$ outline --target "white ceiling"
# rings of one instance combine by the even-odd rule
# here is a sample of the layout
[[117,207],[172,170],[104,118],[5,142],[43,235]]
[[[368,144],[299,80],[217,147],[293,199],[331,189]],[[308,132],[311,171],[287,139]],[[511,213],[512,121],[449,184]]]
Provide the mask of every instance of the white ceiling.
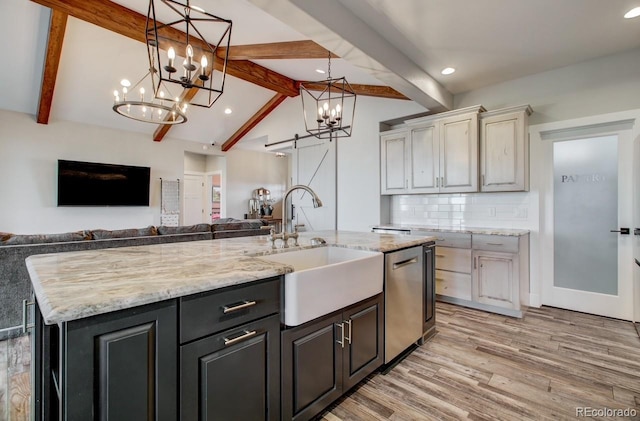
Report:
[[[639,0],[291,0],[199,0],[198,5],[210,12],[233,21],[231,44],[238,45],[312,39],[344,58],[332,60],[333,77],[346,76],[350,83],[391,86],[425,107],[451,106],[454,94],[605,55],[640,47],[640,18],[626,20],[621,17],[627,10],[640,5]],[[147,72],[146,48],[143,44],[70,17],[67,27],[52,109],[52,119],[62,119],[147,133],[150,141],[156,126],[125,119],[111,111],[113,91],[123,77],[136,81]],[[8,60],[0,71],[0,108],[36,114],[48,25],[48,9],[26,0],[3,0],[0,4],[0,49]],[[224,94],[211,109],[190,107],[188,123],[173,128],[168,135],[207,144],[223,142],[273,96],[274,92],[228,76]],[[258,64],[296,80],[320,80],[326,77],[315,72],[316,68],[326,69],[326,59],[307,60],[258,60]],[[148,0],[117,0],[121,4],[145,15],[148,7]],[[448,65],[458,69],[452,76],[442,76],[439,71]],[[223,113],[226,106],[234,110],[230,116]]]

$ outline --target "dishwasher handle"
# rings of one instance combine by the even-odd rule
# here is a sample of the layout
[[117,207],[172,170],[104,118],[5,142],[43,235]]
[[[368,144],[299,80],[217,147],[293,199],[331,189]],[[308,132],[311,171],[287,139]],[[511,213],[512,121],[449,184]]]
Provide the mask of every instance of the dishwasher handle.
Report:
[[411,264],[418,263],[418,257],[412,257],[414,258],[407,259],[393,264],[393,270],[399,269],[403,267]]

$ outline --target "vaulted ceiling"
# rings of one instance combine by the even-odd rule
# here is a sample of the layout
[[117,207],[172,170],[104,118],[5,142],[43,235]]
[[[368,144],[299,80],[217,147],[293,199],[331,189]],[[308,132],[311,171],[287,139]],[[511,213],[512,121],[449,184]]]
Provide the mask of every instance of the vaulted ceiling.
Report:
[[[220,142],[226,150],[242,139],[281,103],[298,95],[298,81],[323,79],[314,69],[326,69],[328,50],[333,53],[332,70],[334,75],[346,76],[360,95],[413,100],[434,113],[452,108],[454,94],[605,55],[640,47],[640,19],[623,20],[622,15],[632,7],[640,5],[638,0],[540,0],[532,1],[490,0],[200,0],[198,6],[233,21],[228,76],[223,97],[210,109],[189,109],[189,123],[179,126],[154,126],[124,119],[111,111],[112,91],[123,77],[134,79],[143,75],[148,68],[144,40],[147,0],[31,0],[7,0],[0,5],[0,29],[10,57],[14,51],[23,67],[42,69],[41,75],[17,75],[14,86],[7,86],[5,100],[0,99],[0,107],[33,113],[41,123],[60,118],[148,133],[150,140],[161,141],[166,135],[207,143]],[[439,71],[447,65],[458,69],[453,75],[443,76]],[[232,115],[223,114],[225,107],[234,110]]]

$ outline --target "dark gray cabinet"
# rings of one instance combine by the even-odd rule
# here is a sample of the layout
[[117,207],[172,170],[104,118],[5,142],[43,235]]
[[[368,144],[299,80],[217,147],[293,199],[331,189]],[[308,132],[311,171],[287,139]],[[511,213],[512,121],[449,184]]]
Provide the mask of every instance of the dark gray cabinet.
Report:
[[177,391],[177,305],[175,299],[160,303],[60,324],[59,326],[44,326],[40,318],[36,324],[34,347],[35,354],[40,360],[36,365],[37,375],[34,394],[36,401],[35,420],[120,420],[127,419],[168,421],[175,420],[178,414]]
[[383,364],[383,296],[380,294],[367,300],[315,320],[282,332],[282,419],[305,420],[313,417],[352,387]]
[[231,419],[264,420],[280,420],[280,276],[241,285],[54,325],[44,325],[39,312],[34,333],[35,378],[34,385],[35,419],[47,421],[125,420],[158,421]]
[[435,291],[435,245],[424,246],[424,268],[425,272],[424,277],[424,295],[423,318],[423,339],[432,335],[435,331],[435,300],[436,296]]
[[182,346],[180,351],[181,383],[181,420],[279,420],[279,391],[280,357],[279,353],[280,327],[279,314],[242,325]]

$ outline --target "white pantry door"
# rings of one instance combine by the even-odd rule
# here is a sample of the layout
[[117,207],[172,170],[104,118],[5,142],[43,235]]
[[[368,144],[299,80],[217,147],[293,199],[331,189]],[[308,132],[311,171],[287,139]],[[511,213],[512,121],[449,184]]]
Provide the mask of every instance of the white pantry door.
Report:
[[599,315],[628,320],[633,319],[633,270],[632,233],[619,232],[632,227],[633,145],[633,119],[587,123],[563,122],[539,126],[532,133],[532,140],[540,144],[543,150],[542,161],[534,164],[545,166],[544,177],[540,190],[542,208],[541,212],[542,304]]
[[204,218],[204,184],[205,179],[203,175],[184,174],[184,200],[183,204],[184,210],[183,225],[192,225],[207,222]]
[[307,185],[317,194],[324,206],[314,209],[310,194],[302,190],[294,191],[291,196],[294,208],[292,224],[297,225],[304,225],[300,230],[308,231],[335,230],[337,226],[337,193],[336,162],[337,140],[306,139],[297,142],[293,155],[293,183]]

